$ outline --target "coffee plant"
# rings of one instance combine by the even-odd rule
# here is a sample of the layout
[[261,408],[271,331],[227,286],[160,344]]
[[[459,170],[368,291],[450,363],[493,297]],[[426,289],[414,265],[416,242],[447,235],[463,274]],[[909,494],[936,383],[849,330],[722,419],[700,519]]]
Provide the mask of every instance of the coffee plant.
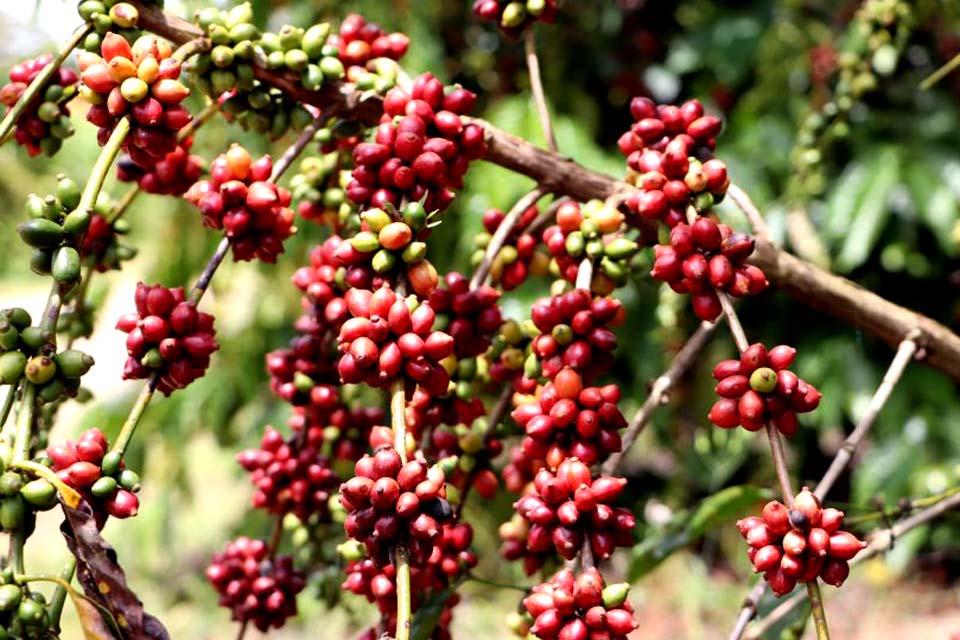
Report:
[[[154,406],[193,393],[201,379],[219,380],[230,357],[231,317],[214,318],[206,293],[225,262],[259,262],[264,272],[279,271],[301,301],[286,344],[255,339],[270,382],[259,391],[286,405],[286,425],[264,425],[255,445],[235,457],[252,487],[249,505],[272,523],[268,536],[244,531],[204,563],[206,579],[242,636],[281,627],[318,593],[331,606],[365,599],[376,611],[361,638],[453,638],[463,586],[522,591],[506,612],[502,634],[543,640],[646,638],[644,603],[630,596],[644,561],[655,563],[713,531],[740,531],[747,560],[732,553],[727,563],[758,574],[739,613],[731,612],[732,638],[755,637],[792,614],[789,637],[799,637],[809,616],[818,640],[829,639],[830,602],[820,584],[841,587],[856,566],[960,503],[960,490],[905,501],[898,509],[849,518],[827,494],[858,458],[858,452],[908,364],[915,360],[960,380],[960,340],[948,327],[859,286],[822,266],[822,248],[792,241],[802,258],[781,249],[770,223],[740,185],[742,174],[759,170],[728,163],[718,98],[688,96],[672,101],[641,95],[623,99],[623,131],[615,132],[621,167],[616,178],[587,168],[567,128],[555,128],[541,77],[536,35],[570,27],[555,0],[475,0],[466,11],[477,21],[466,28],[506,47],[521,40],[530,87],[528,110],[541,126],[545,149],[479,118],[483,92],[444,80],[448,69],[412,69],[418,40],[355,14],[266,27],[251,4],[203,8],[190,17],[168,13],[161,0],[84,0],[78,4],[78,28],[60,51],[15,63],[1,94],[0,140],[52,157],[71,135],[92,135],[99,154],[89,169],[74,161],[43,193],[30,195],[8,232],[16,232],[29,251],[29,270],[50,282],[50,293],[42,310],[9,306],[0,311],[0,523],[11,550],[0,560],[0,638],[58,638],[66,597],[75,604],[86,638],[170,638],[162,621],[147,613],[102,532],[109,521],[133,518],[153,507],[140,493],[142,455],[127,456],[140,424]],[[126,312],[106,319],[118,332],[111,342],[126,361],[109,375],[141,386],[125,420],[85,425],[77,440],[52,431],[62,407],[88,399],[83,376],[96,364],[74,341],[89,336],[101,314],[88,281],[123,269],[138,251],[124,239],[140,194],[152,194],[152,215],[171,202],[190,203],[190,234],[220,239],[201,274],[148,281],[123,292]],[[672,392],[711,394],[712,409],[688,416],[708,439],[736,437],[767,485],[731,498],[730,487],[691,506],[691,515],[658,559],[630,453]],[[813,228],[803,203],[819,195],[825,179],[823,157],[866,108],[858,102],[894,73],[920,16],[903,0],[865,0],[850,20],[850,38],[856,41],[824,65],[823,96],[799,127],[787,195],[797,228]],[[804,366],[802,349],[764,332],[791,297],[897,349],[890,367],[819,481],[790,454],[820,410],[838,405],[829,374]],[[643,341],[636,318],[644,306],[661,305],[679,336],[687,325],[696,329],[665,350],[667,365],[635,413],[624,355]],[[487,162],[533,180],[531,189],[510,208],[476,210],[463,261],[452,255],[446,229],[474,202],[464,196],[477,166]],[[58,508],[67,561],[59,577],[30,572],[30,541],[49,520],[38,513]],[[498,584],[483,558],[498,554],[528,578],[523,584]],[[127,193],[111,199],[104,184],[127,183]],[[706,349],[714,333],[730,336],[728,345]],[[232,139],[206,134],[215,119]],[[881,519],[884,528],[872,531],[863,523]]]

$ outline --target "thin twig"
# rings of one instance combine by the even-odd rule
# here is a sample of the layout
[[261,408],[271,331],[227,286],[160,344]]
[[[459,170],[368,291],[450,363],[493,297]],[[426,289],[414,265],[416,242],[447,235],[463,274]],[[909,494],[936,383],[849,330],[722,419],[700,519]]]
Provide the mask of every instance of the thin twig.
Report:
[[156,373],[153,373],[144,385],[142,389],[124,422],[111,449],[112,452],[118,452],[122,457],[125,452],[128,445],[142,417],[154,394],[159,379]]
[[784,502],[788,508],[792,506],[794,493],[791,483],[782,441],[779,430],[771,422],[767,422],[765,429],[770,446],[779,485],[784,498]]
[[538,115],[548,147],[551,151],[556,152],[558,148],[551,121],[549,110],[546,101],[541,78],[538,54],[536,50],[536,38],[532,27],[527,29],[524,34],[525,52],[526,63],[528,68],[531,88]]
[[199,37],[188,41],[181,45],[173,53],[171,57],[182,62],[191,56],[197,54],[205,53],[211,50],[212,44],[211,40],[205,37]]
[[807,596],[810,603],[812,615],[814,619],[815,628],[818,640],[829,640],[830,637],[821,593],[817,579],[816,578],[806,583]]
[[753,588],[742,606],[735,626],[727,640],[740,640],[742,637],[748,625],[756,613],[759,602],[766,591],[767,583],[760,580]]
[[628,451],[649,422],[657,408],[665,403],[668,392],[672,387],[692,366],[716,328],[717,323],[701,322],[696,331],[691,335],[664,372],[653,381],[648,396],[622,435],[621,449],[607,458],[602,467],[602,474],[608,476],[614,474]]
[[[64,585],[58,583],[51,597],[49,608],[49,615],[54,633],[60,631],[60,620],[67,593]],[[65,563],[60,574],[60,578],[68,585],[72,582],[77,564],[77,558],[71,555]]]
[[208,261],[203,272],[191,291],[189,300],[195,303],[198,303],[208,288],[216,271],[222,262],[231,245],[230,238],[225,235],[221,240],[215,252]]
[[958,67],[960,67],[960,54],[957,54],[923,81],[920,85],[921,90],[929,90],[935,84]]
[[[901,537],[910,531],[935,519],[952,509],[960,507],[960,493],[957,493],[901,521],[889,528],[876,532],[870,536],[870,544],[849,562],[851,566],[861,563],[889,549],[892,545],[894,540]],[[778,623],[805,599],[803,593],[797,593],[784,602],[752,627],[746,637],[752,639],[760,639],[767,631]],[[731,636],[729,640],[739,640],[740,636]]]
[[322,113],[306,126],[294,142],[289,146],[278,160],[274,163],[272,172],[270,178],[270,182],[276,183],[285,172],[313,139],[316,133],[322,128],[330,117]]
[[475,289],[485,282],[494,261],[510,233],[519,221],[525,211],[547,193],[543,188],[537,187],[519,199],[512,209],[506,215],[497,228],[487,247],[482,261],[475,271],[470,283],[470,288]]
[[718,297],[725,317],[738,350],[742,353],[749,347],[749,343],[742,325],[737,315],[730,298],[726,292],[717,290],[716,294]]
[[85,23],[76,29],[70,39],[58,53],[56,57],[45,67],[40,72],[26,88],[16,103],[6,114],[0,124],[0,144],[5,144],[19,119],[59,69],[66,58],[83,40],[93,28],[91,24]]
[[770,241],[770,237],[769,228],[763,216],[751,199],[748,194],[735,184],[731,183],[727,189],[727,193],[740,210],[744,213],[753,228],[755,236],[760,239],[766,241]]
[[902,517],[911,512],[937,503],[953,495],[960,493],[960,485],[934,495],[912,500],[900,500],[895,508],[884,509],[854,517],[844,518],[845,526],[852,527],[877,520],[889,521],[895,518]]
[[13,384],[8,386],[8,392],[4,400],[3,406],[0,409],[0,426],[6,431],[6,423],[14,403],[19,386],[19,384]]
[[875,423],[877,417],[889,398],[894,388],[918,349],[919,330],[914,330],[902,341],[892,362],[870,401],[863,416],[838,451],[830,466],[816,487],[815,494],[822,500],[830,490],[850,462],[856,449]]
[[564,204],[571,201],[571,198],[564,197],[555,199],[546,210],[540,213],[524,230],[525,232],[535,236],[541,230],[549,223],[555,220],[557,210]]

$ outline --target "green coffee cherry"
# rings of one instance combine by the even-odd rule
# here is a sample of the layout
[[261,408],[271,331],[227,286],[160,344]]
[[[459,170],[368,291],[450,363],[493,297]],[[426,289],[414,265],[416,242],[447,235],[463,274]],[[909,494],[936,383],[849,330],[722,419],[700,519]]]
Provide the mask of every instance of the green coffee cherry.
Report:
[[57,493],[55,488],[51,483],[46,480],[41,478],[29,482],[23,486],[20,492],[21,497],[29,504],[41,510],[45,510],[53,507],[57,501]]
[[79,205],[81,197],[81,189],[77,183],[61,174],[58,178],[56,186],[56,196],[65,210],[71,211]]
[[0,384],[5,385],[15,384],[22,378],[27,363],[27,359],[26,355],[19,351],[9,351],[0,355]]
[[371,232],[362,231],[351,239],[351,246],[357,251],[363,253],[369,253],[377,250],[380,246],[378,236]]
[[34,350],[39,348],[49,341],[51,336],[50,332],[37,326],[30,326],[21,330],[20,336],[21,340],[29,349]]
[[0,321],[0,353],[6,352],[16,349],[20,342],[19,332],[8,320],[4,319]]
[[768,367],[762,367],[757,369],[751,374],[749,382],[752,389],[759,393],[770,393],[776,388],[777,380],[777,375],[775,371]]
[[36,248],[52,248],[57,246],[61,243],[63,235],[63,229],[59,223],[43,218],[38,219],[32,219],[17,226],[17,230],[23,240],[29,245]]
[[425,243],[420,241],[414,241],[407,245],[403,250],[401,254],[401,259],[408,264],[413,264],[423,260],[426,256],[427,248]]
[[602,592],[602,597],[605,609],[611,609],[619,607],[625,602],[629,591],[629,583],[617,583],[611,584],[605,587]]
[[16,328],[20,330],[30,326],[33,323],[30,315],[25,309],[17,307],[4,309],[0,314],[4,317]]
[[116,490],[118,486],[117,480],[110,476],[102,476],[91,486],[91,492],[95,497],[105,498],[111,496]]
[[104,475],[112,476],[116,474],[119,470],[121,462],[121,456],[119,452],[113,451],[107,453],[103,458],[101,462],[101,470]]
[[84,375],[95,364],[95,360],[89,355],[79,350],[71,349],[62,352],[54,356],[54,360],[62,375],[68,378],[78,378]]
[[18,606],[17,617],[23,625],[33,627],[42,625],[47,616],[44,606],[40,603],[28,598],[29,599],[22,599]]
[[50,381],[45,384],[38,390],[37,397],[38,404],[47,404],[55,401],[61,398],[69,390],[65,381],[58,378]]
[[0,611],[10,611],[20,603],[22,594],[20,586],[13,584],[5,584],[0,587]]
[[16,495],[0,499],[0,527],[6,531],[13,531],[19,528],[23,523],[24,517],[26,513],[26,506],[20,495]]
[[382,249],[375,253],[371,261],[371,266],[376,273],[383,274],[392,270],[396,265],[396,257],[390,250]]
[[119,475],[118,481],[121,487],[129,491],[135,492],[140,490],[140,478],[137,473],[130,469],[123,469]]
[[312,26],[306,30],[302,37],[300,46],[307,54],[311,60],[321,57],[323,49],[330,32],[330,25],[327,23],[321,23]]
[[4,496],[16,496],[24,485],[22,476],[18,473],[13,471],[7,471],[0,475],[0,493]]
[[51,272],[54,279],[60,284],[69,285],[79,282],[81,275],[80,253],[73,247],[66,246],[60,247],[54,255],[51,267]]

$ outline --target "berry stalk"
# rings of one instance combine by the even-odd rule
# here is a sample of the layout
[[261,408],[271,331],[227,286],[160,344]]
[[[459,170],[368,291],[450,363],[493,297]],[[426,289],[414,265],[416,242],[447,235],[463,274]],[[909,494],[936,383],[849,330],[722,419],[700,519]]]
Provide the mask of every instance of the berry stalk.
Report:
[[[405,544],[397,544],[395,550],[397,606],[396,640],[409,640],[412,614],[410,560]],[[406,446],[405,397],[404,378],[399,378],[393,385],[391,391],[391,425],[394,432],[394,445],[403,464],[407,463]]]
[[156,374],[149,378],[147,382],[143,387],[137,399],[124,422],[110,451],[117,453],[122,457],[137,426],[152,398],[156,388],[158,379]]
[[510,233],[519,221],[523,213],[542,198],[547,192],[544,188],[538,187],[519,199],[497,228],[486,249],[482,262],[478,266],[470,282],[470,288],[475,289],[483,284],[486,280],[492,265]]
[[770,242],[770,237],[769,228],[762,214],[745,191],[732,182],[728,187],[726,193],[737,206],[745,215],[753,228],[755,237],[760,240]]
[[93,29],[92,24],[85,23],[76,29],[70,39],[58,53],[54,60],[43,69],[26,88],[18,101],[7,113],[0,123],[0,146],[7,141],[19,119],[47,83],[58,70],[67,57],[83,40]]
[[541,78],[539,60],[536,48],[536,38],[532,26],[524,31],[525,56],[528,69],[532,93],[539,118],[549,150],[556,153],[558,148],[548,107],[546,101]]

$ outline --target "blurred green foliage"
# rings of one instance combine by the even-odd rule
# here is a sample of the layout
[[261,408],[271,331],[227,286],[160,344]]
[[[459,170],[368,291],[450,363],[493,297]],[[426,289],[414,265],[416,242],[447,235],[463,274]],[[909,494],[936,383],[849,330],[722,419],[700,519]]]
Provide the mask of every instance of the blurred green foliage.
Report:
[[[931,91],[920,91],[919,82],[960,49],[958,5],[949,1],[923,0],[912,3],[912,30],[893,70],[851,107],[847,129],[834,136],[818,159],[826,182],[799,203],[783,199],[793,175],[791,157],[803,119],[831,100],[833,87],[815,67],[845,47],[857,2],[826,0],[691,0],[675,2],[567,2],[557,25],[537,28],[545,83],[562,151],[591,168],[620,176],[624,165],[614,141],[629,125],[629,98],[642,93],[666,102],[698,97],[728,119],[717,149],[737,183],[756,199],[778,240],[786,242],[787,210],[798,203],[807,211],[836,271],[882,295],[956,328],[960,199],[960,73],[949,76]],[[171,613],[173,637],[217,637],[218,622],[176,613],[188,601],[212,609],[215,598],[202,582],[202,566],[224,540],[240,532],[267,536],[268,518],[246,512],[246,476],[231,460],[233,451],[256,444],[263,424],[284,424],[288,409],[269,393],[263,354],[288,342],[299,303],[288,278],[323,232],[303,221],[277,266],[225,264],[204,304],[217,315],[221,347],[208,376],[184,392],[152,405],[130,451],[130,465],[146,472],[142,517],[108,527],[137,586]],[[679,386],[630,456],[631,499],[642,524],[632,572],[639,577],[675,549],[695,544],[708,565],[724,555],[742,577],[748,574],[742,547],[730,523],[760,500],[773,475],[762,438],[711,428],[704,417],[714,397],[708,364],[733,353],[723,328],[700,359],[703,364]],[[252,1],[263,25],[304,24],[354,11],[413,38],[405,66],[411,74],[428,70],[479,92],[479,114],[509,132],[543,143],[529,96],[521,46],[470,18],[469,3],[438,0]],[[864,408],[892,357],[890,348],[773,290],[741,306],[749,336],[772,345],[787,341],[799,349],[797,371],[824,392],[822,407],[802,420],[805,428],[789,443],[794,472],[804,482],[816,481]],[[941,491],[960,482],[960,401],[955,383],[920,364],[907,372],[880,418],[853,474],[835,489],[833,498],[851,513]],[[92,296],[119,311],[129,306],[136,280],[187,286],[218,239],[201,226],[196,211],[178,201],[141,196],[129,215],[140,256],[121,272],[96,277]],[[42,305],[44,282],[27,271],[27,253],[11,232],[28,191],[47,192],[61,170],[81,180],[97,153],[94,130],[82,121],[80,105],[74,108],[78,131],[54,160],[31,159],[10,144],[0,149],[1,289]],[[649,380],[658,375],[696,323],[686,302],[644,278],[619,293],[629,310],[614,378],[623,388],[627,415],[640,405]],[[467,270],[472,241],[486,207],[508,208],[532,183],[491,164],[477,163],[436,235],[430,257],[440,269]],[[138,385],[118,384],[120,369],[95,368],[99,399],[72,420],[74,432],[96,424],[115,434]],[[894,557],[901,572],[915,553],[934,548],[953,576],[960,566],[959,521],[948,519],[899,543]],[[525,584],[516,569],[496,562],[494,531],[511,506],[504,496],[488,508],[470,508],[485,555],[477,572]],[[284,140],[272,147],[220,120],[201,129],[193,149],[209,159],[235,139],[260,152],[282,153]],[[102,317],[91,349],[99,361],[121,363],[123,343],[112,330],[112,317]],[[520,318],[548,284],[538,281],[505,298],[507,313]],[[0,67],[51,47],[47,42],[32,51],[0,49]],[[38,28],[25,11],[0,27],[0,32]],[[168,7],[187,15],[207,2],[168,0]],[[720,210],[736,226],[746,222],[726,203]],[[73,23],[65,20],[53,36],[63,40]],[[70,11],[71,2],[40,1]],[[117,197],[126,189],[111,182],[108,190]]]

